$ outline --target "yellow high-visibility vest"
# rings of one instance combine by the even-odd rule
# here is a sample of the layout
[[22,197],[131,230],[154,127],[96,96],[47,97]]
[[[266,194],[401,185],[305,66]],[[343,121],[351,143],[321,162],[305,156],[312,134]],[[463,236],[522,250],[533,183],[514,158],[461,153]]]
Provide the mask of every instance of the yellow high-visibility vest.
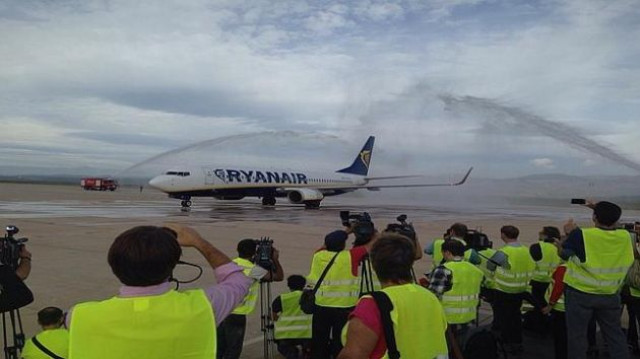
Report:
[[[561,312],[565,312],[564,292],[558,299],[556,303],[552,306],[553,310],[559,311]],[[545,298],[548,303],[550,298],[554,285],[555,287],[555,281],[552,276],[551,284],[549,285],[545,294]],[[557,267],[565,267],[566,269],[566,264],[562,263]],[[566,276],[566,271],[565,274]]]
[[490,289],[495,289],[495,282],[493,279],[494,273],[487,268],[488,259],[486,258],[491,258],[495,253],[497,251],[491,248],[487,248],[478,252],[480,258],[480,262],[477,266],[483,273],[485,277],[483,284],[484,287]]
[[441,296],[441,301],[447,320],[449,324],[461,324],[468,323],[476,319],[476,311],[479,301],[480,289],[484,275],[481,270],[469,262],[463,261],[448,261],[443,265],[452,271],[452,288]]
[[79,304],[74,307],[71,317],[69,359],[148,359],[167,358],[210,359],[216,356],[216,327],[212,306],[203,290],[192,290],[181,292],[171,290],[161,295],[138,297],[115,297],[99,302],[88,302]]
[[[387,294],[394,308],[390,314],[393,324],[396,343],[402,358],[417,358],[442,359],[447,358],[448,350],[445,337],[447,322],[442,306],[435,295],[423,287],[412,283],[387,287],[381,290]],[[344,330],[342,338],[344,344],[347,340],[348,323]],[[386,352],[383,358],[388,359],[388,355]],[[363,298],[372,298],[366,294]]]
[[632,241],[629,232],[623,229],[615,230],[604,230],[597,228],[582,229],[586,259],[585,263],[581,263],[577,256],[572,256],[567,263],[567,272],[564,279],[565,283],[573,288],[586,293],[597,294],[614,294],[620,290],[633,259]]
[[275,339],[307,339],[312,337],[312,317],[314,316],[304,313],[301,309],[299,303],[302,291],[293,291],[291,292],[280,295],[282,307],[282,311],[279,316],[277,321],[274,322],[274,328]]
[[539,244],[541,249],[542,255],[542,259],[536,262],[536,266],[535,273],[532,280],[540,282],[547,283],[551,282],[551,277],[553,272],[560,263],[562,259],[559,257],[557,248],[554,244],[542,241]]
[[[68,358],[69,342],[69,334],[67,330],[63,328],[46,330],[36,335],[38,341],[45,347],[57,355],[63,358]],[[21,354],[23,359],[51,359],[51,357],[36,346],[30,338],[25,344]]]
[[507,293],[522,293],[529,290],[529,283],[533,275],[535,268],[535,263],[531,257],[528,248],[524,246],[511,246],[507,245],[499,249],[507,255],[508,261],[508,269],[498,266],[495,271],[493,278],[495,282],[497,290]]
[[[255,308],[258,296],[259,284],[260,282],[256,281],[250,286],[248,294],[244,298],[242,302],[231,312],[234,314],[243,315],[247,315],[253,312]],[[238,257],[232,260],[236,264],[243,268],[243,273],[248,276],[251,270],[255,265],[255,264],[248,260],[243,258]]]
[[[352,275],[351,264],[351,255],[348,249],[339,253],[331,267],[327,273],[316,293],[316,304],[325,307],[333,307],[348,308],[356,305],[359,295],[360,277]],[[312,260],[311,270],[307,278],[309,284],[315,284],[328,264],[337,252],[322,250],[315,253]]]

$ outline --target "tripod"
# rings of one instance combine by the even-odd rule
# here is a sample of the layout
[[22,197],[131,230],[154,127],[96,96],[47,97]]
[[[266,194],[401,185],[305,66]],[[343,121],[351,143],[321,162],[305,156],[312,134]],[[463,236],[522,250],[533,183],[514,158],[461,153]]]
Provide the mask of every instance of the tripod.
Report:
[[261,319],[261,330],[263,333],[263,351],[264,359],[274,359],[274,349],[273,345],[275,341],[274,334],[274,326],[272,316],[272,302],[270,282],[268,281],[260,281],[260,299],[261,311],[260,315]]
[[[19,352],[24,346],[25,340],[20,313],[18,309],[10,310],[2,313],[3,334],[5,359],[20,359]],[[12,341],[13,345],[9,345],[7,334],[7,327],[6,316],[7,312],[9,314],[13,335]],[[16,324],[18,325],[16,328]]]

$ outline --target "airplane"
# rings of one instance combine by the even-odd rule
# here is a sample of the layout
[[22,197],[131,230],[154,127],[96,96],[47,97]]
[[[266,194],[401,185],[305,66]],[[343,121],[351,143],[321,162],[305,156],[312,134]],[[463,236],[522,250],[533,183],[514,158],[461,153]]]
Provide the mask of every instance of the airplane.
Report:
[[287,197],[292,204],[304,204],[306,208],[319,208],[321,202],[325,197],[339,195],[361,189],[376,191],[385,188],[431,187],[438,186],[458,186],[464,184],[474,167],[471,167],[460,181],[453,183],[399,184],[376,185],[371,182],[404,178],[421,177],[416,175],[381,177],[367,177],[375,140],[375,136],[370,136],[350,166],[339,170],[334,173],[316,173],[278,169],[265,169],[230,166],[173,169],[153,178],[149,182],[150,186],[166,193],[172,198],[180,199],[183,210],[192,206],[191,197],[213,197],[220,200],[238,200],[248,197],[261,197],[263,206],[274,206],[277,198]]

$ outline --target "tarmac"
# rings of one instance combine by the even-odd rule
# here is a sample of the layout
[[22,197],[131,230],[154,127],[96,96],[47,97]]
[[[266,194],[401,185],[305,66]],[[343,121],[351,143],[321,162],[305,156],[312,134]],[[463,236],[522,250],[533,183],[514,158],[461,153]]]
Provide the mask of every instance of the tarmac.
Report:
[[[280,251],[285,275],[308,273],[313,252],[321,246],[325,234],[340,227],[339,210],[349,210],[359,212],[368,211],[379,228],[383,228],[400,214],[406,213],[414,224],[423,245],[437,237],[453,222],[462,221],[471,228],[482,229],[494,242],[494,247],[499,247],[499,228],[507,223],[520,227],[522,242],[533,244],[541,227],[547,225],[561,226],[575,209],[543,207],[501,207],[470,210],[439,205],[422,206],[380,205],[373,196],[366,199],[348,196],[323,200],[323,207],[317,210],[306,210],[300,206],[280,203],[274,208],[263,208],[257,200],[245,200],[237,202],[224,202],[211,199],[194,199],[194,206],[188,211],[181,210],[178,202],[157,191],[125,187],[113,192],[84,191],[77,186],[1,183],[0,188],[0,223],[17,225],[21,229],[17,237],[28,237],[27,247],[33,254],[33,270],[26,282],[35,294],[35,303],[21,309],[24,331],[28,337],[37,333],[36,312],[46,306],[57,306],[65,309],[83,301],[104,299],[117,294],[119,283],[106,264],[106,253],[113,239],[121,232],[137,225],[158,225],[168,222],[176,222],[192,226],[216,246],[232,257],[236,256],[235,247],[238,239],[270,236]],[[242,358],[263,358],[263,338],[260,326],[260,307],[249,316]],[[525,340],[526,353],[522,358],[552,358],[552,340],[526,335]],[[189,288],[213,285],[215,281],[204,260],[195,251],[185,250],[183,259],[206,268],[201,279],[180,288]],[[415,265],[416,274],[426,273],[431,267],[430,257],[426,256]],[[177,268],[176,277],[187,280],[197,275],[193,269]],[[485,303],[480,310],[480,321],[484,325],[490,321],[490,309]],[[286,291],[285,282],[271,284],[272,298]],[[576,218],[580,224],[589,225],[588,215],[581,214]]]

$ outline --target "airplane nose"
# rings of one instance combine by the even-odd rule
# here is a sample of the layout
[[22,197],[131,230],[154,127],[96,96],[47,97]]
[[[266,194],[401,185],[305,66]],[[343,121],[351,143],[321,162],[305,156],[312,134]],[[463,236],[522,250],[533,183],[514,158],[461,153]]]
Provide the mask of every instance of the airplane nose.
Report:
[[162,189],[162,183],[164,182],[161,177],[162,176],[158,176],[153,178],[147,183],[152,187],[158,189]]

